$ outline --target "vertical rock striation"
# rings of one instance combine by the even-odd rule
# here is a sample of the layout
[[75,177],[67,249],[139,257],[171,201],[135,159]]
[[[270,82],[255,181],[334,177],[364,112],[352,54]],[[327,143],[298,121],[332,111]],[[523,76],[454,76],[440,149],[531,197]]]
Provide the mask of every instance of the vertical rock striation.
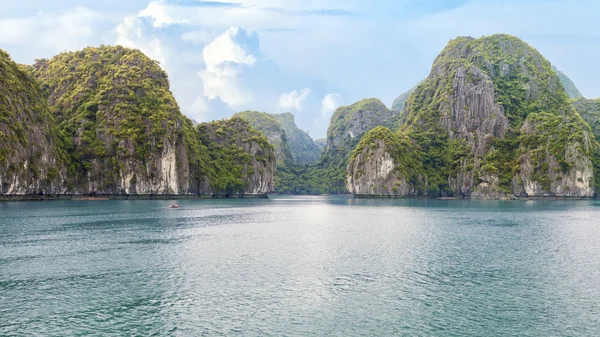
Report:
[[[399,188],[393,194],[490,198],[534,197],[590,197],[594,195],[595,186],[592,156],[598,146],[587,125],[575,111],[566,92],[549,62],[535,50],[517,38],[506,35],[495,35],[479,39],[461,37],[451,41],[436,59],[430,74],[407,99],[398,133],[390,137],[410,139],[419,163],[394,161],[395,165],[407,168],[399,171],[378,170],[395,176],[390,181],[405,181],[411,188]],[[365,164],[375,162],[388,167],[389,150],[377,153],[370,150],[371,146],[363,146],[362,150],[348,166],[347,186],[353,193],[371,189],[376,196],[382,188],[373,180],[364,180],[375,173],[358,174],[374,170]],[[389,192],[392,187],[384,185],[383,190]],[[375,145],[378,137],[370,137]],[[363,157],[369,157],[370,161],[361,161]]]
[[0,195],[22,195],[55,194],[64,192],[63,182],[66,177],[65,161],[64,154],[60,147],[60,142],[54,121],[49,111],[46,100],[41,93],[39,85],[31,76],[19,68],[6,52],[0,50]]
[[87,48],[78,52],[63,53],[49,60],[38,60],[30,70],[41,83],[59,129],[64,138],[65,150],[69,165],[66,187],[69,192],[81,194],[188,194],[190,183],[190,165],[201,157],[201,149],[195,137],[192,122],[181,114],[178,106],[169,89],[169,82],[166,74],[159,65],[139,51],[120,47]]
[[212,194],[220,196],[233,197],[254,196],[265,195],[273,191],[276,167],[276,156],[273,145],[269,144],[268,139],[259,132],[251,127],[249,123],[237,116],[230,119],[201,124],[198,127],[200,141],[207,146],[210,162],[208,166],[206,178],[208,183],[200,181],[198,188],[199,194]]

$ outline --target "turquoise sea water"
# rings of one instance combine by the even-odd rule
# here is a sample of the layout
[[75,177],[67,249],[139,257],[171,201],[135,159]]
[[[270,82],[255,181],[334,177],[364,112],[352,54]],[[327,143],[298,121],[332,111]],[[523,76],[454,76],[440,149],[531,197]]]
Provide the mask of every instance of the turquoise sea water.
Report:
[[421,200],[357,200],[346,197],[277,197],[266,200],[183,200],[181,209],[169,209],[170,201],[66,201],[31,203],[0,203],[0,335],[49,336],[92,335],[221,336],[600,336],[600,203],[596,201],[462,201]]

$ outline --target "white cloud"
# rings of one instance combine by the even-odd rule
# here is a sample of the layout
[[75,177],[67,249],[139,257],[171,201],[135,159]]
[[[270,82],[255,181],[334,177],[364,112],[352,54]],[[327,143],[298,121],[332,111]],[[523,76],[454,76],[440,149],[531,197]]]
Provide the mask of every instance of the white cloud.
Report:
[[339,94],[335,93],[331,93],[327,95],[326,95],[321,102],[321,111],[322,117],[330,118],[334,111],[342,105],[341,100],[342,102],[342,96]]
[[151,1],[146,8],[141,11],[138,16],[150,18],[154,27],[161,28],[171,25],[176,24],[190,23],[188,19],[176,19],[172,17],[175,8],[164,3],[159,1]]
[[329,124],[331,117],[336,109],[342,106],[342,95],[337,93],[328,93],[320,102],[320,114],[314,118],[314,124],[313,128],[317,127],[317,130],[321,130],[325,131]]
[[205,30],[196,30],[198,31],[194,31],[183,33],[180,38],[184,41],[188,41],[195,42],[205,43],[205,44],[210,42],[215,38],[214,34],[211,33]]
[[281,95],[279,102],[279,107],[285,110],[291,110],[302,111],[304,103],[312,90],[309,88],[305,88],[299,91],[294,89],[292,92]]
[[[324,80],[305,75],[289,74],[282,72],[279,66],[260,52],[258,33],[247,31],[238,27],[231,27],[206,45],[202,53],[205,68],[198,73],[202,83],[202,97],[196,99],[194,106],[195,113],[206,119],[217,119],[228,116],[232,112],[250,109],[271,112],[284,112],[288,111],[303,112],[295,118],[299,126],[304,129],[310,128],[317,135],[324,135],[327,123],[315,124],[315,120],[320,118],[321,100],[329,92],[340,90]],[[341,100],[341,95],[333,94],[325,102],[334,105]]]
[[51,13],[39,12],[35,16],[23,18],[0,20],[0,43],[3,43],[20,46],[28,46],[40,48],[42,46],[54,52],[58,52],[66,50],[73,50],[85,47],[90,39],[95,36],[93,26],[96,22],[100,20],[101,15],[84,7],[79,7],[57,13]]
[[258,38],[256,33],[248,33],[239,27],[231,27],[205,47],[203,51],[204,60],[208,68],[214,67],[225,62],[229,62],[248,65],[252,66],[256,63],[257,59],[254,53],[258,53]]
[[117,35],[116,40],[116,44],[121,45],[125,47],[138,49],[140,50],[152,59],[160,62],[165,67],[167,66],[168,56],[163,43],[154,33],[151,24],[146,17],[134,16],[129,16],[124,19],[123,23],[119,24],[116,29]]
[[[322,73],[311,65],[287,61],[289,54],[298,59],[326,54],[317,48],[305,49],[307,39],[312,40],[311,31],[320,31],[319,37],[336,34],[324,28],[341,23],[336,16],[329,17],[318,10],[352,10],[346,1],[311,2],[292,0],[283,3],[273,0],[232,0],[221,5],[169,0],[138,0],[137,4],[91,5],[64,10],[55,6],[37,7],[50,12],[41,12],[22,18],[0,19],[0,47],[7,49],[19,62],[30,63],[35,58],[50,57],[63,50],[76,50],[99,44],[119,44],[126,47],[139,49],[151,58],[158,61],[168,73],[172,90],[183,112],[199,121],[224,118],[239,110],[252,109],[272,112],[303,111],[295,120],[302,129],[310,128],[312,134],[320,135],[325,129],[315,127],[314,120],[320,117],[321,100],[329,92],[344,92],[324,79],[316,78],[312,75]],[[333,40],[328,38],[312,42],[318,46],[327,46]],[[280,49],[290,49],[289,53],[277,54]],[[16,52],[4,45],[19,46]],[[67,6],[78,3],[73,0]],[[283,71],[280,66],[286,67],[287,71]],[[259,46],[259,32],[262,39]],[[262,43],[269,47],[263,49]]]
[[253,101],[253,96],[250,88],[244,85],[245,75],[250,74],[257,62],[257,57],[259,56],[258,43],[258,38],[256,33],[248,33],[244,30],[238,27],[231,27],[206,46],[202,53],[206,69],[199,72],[199,76],[203,84],[203,94],[210,99],[220,98],[223,102],[233,106],[241,106],[249,103]]

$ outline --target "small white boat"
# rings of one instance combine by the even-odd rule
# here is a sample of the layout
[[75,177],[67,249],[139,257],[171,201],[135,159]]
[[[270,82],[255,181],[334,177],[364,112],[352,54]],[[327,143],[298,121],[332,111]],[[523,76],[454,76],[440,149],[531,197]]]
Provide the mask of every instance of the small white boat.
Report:
[[169,207],[172,208],[180,208],[180,205],[175,203],[174,203]]

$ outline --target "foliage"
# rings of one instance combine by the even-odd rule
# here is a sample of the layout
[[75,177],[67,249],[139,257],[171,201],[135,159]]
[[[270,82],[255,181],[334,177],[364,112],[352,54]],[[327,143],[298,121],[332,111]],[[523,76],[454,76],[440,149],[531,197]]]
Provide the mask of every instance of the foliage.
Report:
[[498,174],[499,178],[499,184],[502,191],[506,193],[510,193],[511,183],[514,176],[518,173],[519,167],[517,163],[518,157],[520,153],[519,149],[520,143],[520,137],[513,130],[503,138],[495,138],[491,144],[492,148],[486,155],[484,159],[484,164],[482,168],[482,173]]
[[328,128],[327,135],[328,144],[332,142],[335,146],[339,146],[340,143],[347,142],[349,132],[354,133],[354,137],[349,138],[356,138],[375,127],[379,125],[390,127],[394,125],[399,113],[395,113],[389,110],[379,99],[373,98],[368,98],[357,102],[351,105],[338,108],[334,113],[332,117]]
[[595,137],[597,141],[600,141],[600,99],[593,99],[577,98],[572,101],[575,108],[579,114],[590,126]]
[[[190,165],[201,172],[206,158],[205,149],[198,141],[191,121],[180,113],[179,108],[169,89],[169,82],[166,74],[157,63],[138,51],[117,46],[113,47],[102,46],[98,48],[87,48],[81,51],[61,53],[50,60],[36,60],[31,72],[41,83],[59,128],[63,146],[68,156],[69,173],[82,180],[93,170],[92,161],[97,162],[103,169],[92,174],[104,177],[108,184],[116,182],[124,160],[129,159],[139,162],[145,167],[162,152],[165,146],[185,146],[189,162],[177,165]],[[148,173],[150,179],[156,175],[152,166],[138,173],[138,178]]]
[[291,113],[287,112],[288,113],[276,114],[271,115],[279,124],[284,131],[291,154],[293,163],[301,166],[313,164],[315,162],[319,159],[321,153],[321,149],[308,134],[307,132],[299,129],[295,123],[294,117]]
[[390,111],[379,99],[369,98],[357,102],[351,105],[338,108],[333,115],[327,133],[327,146],[320,158],[310,170],[308,174],[313,185],[313,189],[321,193],[336,194],[348,193],[345,185],[347,165],[353,150],[359,143],[364,134],[378,126],[390,127],[397,123],[398,113]]
[[[249,184],[248,178],[254,173],[255,166],[263,167],[275,162],[273,146],[268,141],[266,137],[250,126],[249,122],[237,117],[219,121],[215,121],[198,125],[198,136],[201,143],[207,146],[208,162],[205,174],[214,193],[218,195],[242,194]],[[252,165],[257,162],[263,162],[258,165]]]
[[411,94],[416,90],[417,86],[415,86],[399,96],[393,101],[391,109],[393,111],[403,112],[406,101]]
[[[401,168],[422,166],[422,171],[429,183],[430,194],[456,193],[448,184],[457,173],[479,169],[474,173],[476,178],[483,173],[497,174],[500,181],[500,189],[510,193],[511,181],[520,169],[518,161],[520,155],[528,153],[533,160],[534,170],[532,177],[549,189],[547,155],[555,157],[563,170],[568,170],[571,164],[565,157],[566,148],[576,144],[584,155],[590,155],[598,145],[586,139],[589,128],[573,109],[568,96],[549,62],[534,49],[515,37],[504,35],[494,35],[478,39],[462,37],[452,40],[436,59],[429,77],[420,83],[406,101],[397,136],[411,138],[418,149],[415,156],[421,161],[403,159]],[[503,138],[494,138],[482,158],[479,166],[475,165],[474,141],[469,144],[465,140],[470,137],[475,137],[475,133],[458,137],[448,130],[444,121],[451,112],[452,104],[458,94],[455,90],[458,70],[466,72],[465,82],[475,85],[480,81],[491,81],[496,95],[496,103],[508,118],[509,128]],[[485,78],[473,77],[474,70],[485,73]]]
[[[39,84],[25,71],[25,67],[17,65],[6,52],[0,49],[0,179],[5,182],[13,180],[12,175],[17,174],[23,183],[33,184],[35,180],[45,179],[44,183],[51,184],[58,176],[58,170],[63,161],[63,152],[57,147],[58,139],[54,121],[49,111],[46,100],[41,93]],[[47,176],[41,176],[43,171],[47,171]],[[0,186],[0,194],[4,190],[4,186]]]
[[244,119],[257,130],[267,137],[270,143],[274,146],[277,159],[278,166],[289,165],[293,163],[293,157],[287,140],[287,136],[281,124],[276,120],[274,116],[264,112],[252,111],[244,111],[234,115],[234,117],[238,117]]

